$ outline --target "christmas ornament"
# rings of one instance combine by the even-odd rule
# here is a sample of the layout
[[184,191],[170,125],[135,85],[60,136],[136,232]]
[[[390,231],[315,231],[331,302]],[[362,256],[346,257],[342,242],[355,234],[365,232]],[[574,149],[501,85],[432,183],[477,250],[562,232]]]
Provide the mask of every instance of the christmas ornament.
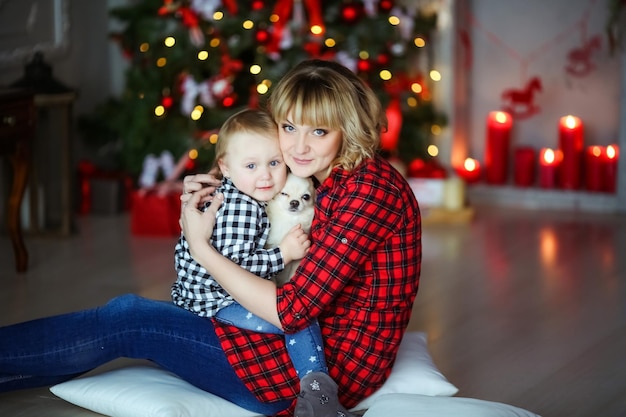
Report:
[[521,89],[517,89],[513,88],[504,90],[501,96],[503,102],[502,106],[502,110],[510,114],[516,119],[525,119],[530,117],[539,111],[539,107],[534,104],[534,95],[536,91],[542,91],[542,83],[540,77],[533,77],[527,82],[526,86]]
[[161,103],[166,109],[169,109],[173,104],[173,98],[170,96],[166,96],[162,98]]
[[363,8],[363,4],[359,3],[348,3],[343,5],[341,11],[341,17],[344,22],[348,24],[352,24],[356,22],[361,19],[364,12]]
[[391,0],[380,0],[378,7],[380,12],[384,13],[388,13],[394,6],[394,2]]
[[573,76],[582,77],[587,75],[596,68],[592,60],[594,51],[600,49],[601,45],[601,35],[597,35],[583,43],[583,45],[577,48],[570,50],[567,56],[568,60],[565,67],[566,72]]
[[395,96],[390,102],[386,110],[386,116],[388,124],[387,130],[381,133],[381,149],[388,151],[394,151],[397,147],[402,126],[402,111],[399,96]]
[[357,64],[357,67],[360,72],[368,72],[370,71],[372,66],[370,61],[366,59],[360,59]]
[[257,42],[257,43],[262,44],[260,45],[267,44],[270,40],[270,36],[269,32],[265,29],[260,29],[256,31],[255,38]]

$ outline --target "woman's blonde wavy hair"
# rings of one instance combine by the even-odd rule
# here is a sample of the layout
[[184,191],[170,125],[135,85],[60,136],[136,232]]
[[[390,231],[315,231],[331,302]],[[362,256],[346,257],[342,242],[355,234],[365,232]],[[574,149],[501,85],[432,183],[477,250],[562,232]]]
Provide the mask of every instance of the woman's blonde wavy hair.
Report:
[[342,134],[342,145],[336,158],[329,169],[339,166],[350,171],[366,159],[374,157],[380,146],[380,132],[387,127],[386,117],[379,100],[371,88],[349,69],[335,62],[313,59],[304,61],[297,65],[285,75],[273,90],[268,101],[268,108],[277,124],[289,119],[294,123],[339,130]]

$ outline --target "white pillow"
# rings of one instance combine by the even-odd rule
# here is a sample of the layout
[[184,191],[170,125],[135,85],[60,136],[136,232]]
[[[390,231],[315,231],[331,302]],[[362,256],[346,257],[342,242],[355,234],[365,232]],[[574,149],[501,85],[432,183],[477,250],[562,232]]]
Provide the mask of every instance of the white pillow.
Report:
[[124,417],[255,417],[260,415],[242,408],[222,398],[199,389],[171,373],[160,368],[145,365],[139,365],[114,370],[92,376],[74,379],[51,387],[50,391],[57,396],[76,405],[109,416]]
[[[51,392],[61,398],[76,405],[113,417],[153,417],[168,416],[193,417],[197,416],[208,417],[242,417],[259,416],[221,398],[198,389],[175,375],[159,368],[141,365],[119,369],[91,376],[79,378],[50,387]],[[357,405],[353,410],[363,410],[369,408],[377,398],[385,394],[396,393],[423,394],[429,396],[452,396],[459,391],[441,374],[434,364],[428,352],[426,334],[421,332],[406,332],[400,345],[398,355],[389,378],[380,389]]]
[[425,396],[414,394],[389,394],[380,397],[362,417],[491,417],[541,417],[534,413],[511,405],[470,398],[454,397],[443,397]]
[[458,392],[458,388],[451,384],[437,368],[432,360],[427,347],[427,335],[422,332],[406,332],[401,342],[397,357],[389,377],[380,389],[359,403],[352,411],[363,410],[371,407],[375,400],[382,395],[394,393],[417,394],[429,396],[453,396]]

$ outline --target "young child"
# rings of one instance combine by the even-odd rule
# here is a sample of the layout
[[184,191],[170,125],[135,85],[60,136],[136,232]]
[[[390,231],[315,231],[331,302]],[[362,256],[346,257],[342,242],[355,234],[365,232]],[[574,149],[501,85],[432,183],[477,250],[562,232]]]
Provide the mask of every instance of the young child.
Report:
[[[276,248],[264,248],[269,234],[269,223],[264,204],[281,191],[286,182],[287,170],[279,147],[277,126],[269,114],[259,110],[248,109],[236,113],[227,120],[219,131],[215,160],[222,176],[222,184],[216,191],[224,194],[224,201],[217,214],[217,220],[211,243],[225,256],[242,267],[263,278],[269,279],[278,273],[291,261],[303,258],[310,242],[296,237],[294,233],[288,234]],[[230,296],[191,255],[185,237],[181,234],[175,249],[175,265],[178,277],[172,288],[171,295],[175,304],[203,317],[214,317],[218,320],[238,327],[262,333],[283,334],[282,330],[268,322],[250,313]],[[293,363],[300,377],[312,372],[328,372],[324,355],[323,343],[319,325],[316,320],[307,328],[297,333],[286,335],[286,344]]]

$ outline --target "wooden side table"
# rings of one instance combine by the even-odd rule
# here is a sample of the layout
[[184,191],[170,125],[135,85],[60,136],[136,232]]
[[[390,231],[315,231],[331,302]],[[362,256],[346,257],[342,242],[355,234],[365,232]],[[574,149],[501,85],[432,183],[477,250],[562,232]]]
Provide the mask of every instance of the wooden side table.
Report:
[[[40,123],[36,135],[37,143],[40,139],[44,142],[53,142],[60,148],[60,172],[52,174],[60,177],[60,194],[57,198],[61,206],[61,217],[59,227],[51,231],[46,224],[40,224],[38,216],[41,203],[37,190],[38,185],[42,183],[43,175],[36,163],[31,169],[31,184],[29,197],[30,205],[30,231],[35,234],[54,234],[62,236],[68,236],[72,233],[74,216],[72,188],[72,130],[73,104],[76,98],[76,92],[69,92],[50,94],[36,93],[34,97],[34,103],[37,115],[41,116],[43,111],[50,115],[52,110],[59,111],[57,122],[59,123],[58,131],[41,131],[45,123]],[[32,149],[33,158],[42,157],[38,142]]]
[[32,153],[32,144],[35,128],[35,109],[33,93],[26,90],[16,89],[0,90],[0,154],[7,155],[13,169],[13,182],[9,198],[7,210],[7,222],[8,230],[13,246],[15,254],[16,268],[17,272],[26,272],[28,264],[28,253],[22,235],[20,209],[31,167]]

